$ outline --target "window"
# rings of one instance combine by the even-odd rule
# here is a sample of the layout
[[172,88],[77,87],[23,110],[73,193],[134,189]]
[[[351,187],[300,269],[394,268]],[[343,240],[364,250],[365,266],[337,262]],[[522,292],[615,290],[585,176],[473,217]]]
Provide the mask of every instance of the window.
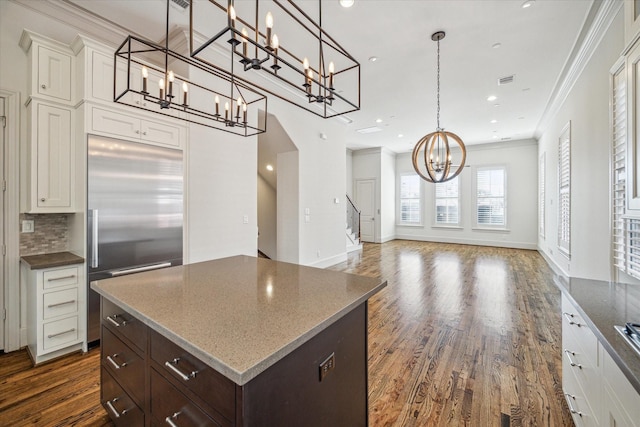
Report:
[[477,225],[481,227],[506,227],[506,169],[503,167],[495,167],[493,168],[478,168],[476,178],[476,195]]
[[613,264],[622,271],[626,272],[625,225],[623,217],[625,213],[626,175],[626,166],[627,158],[626,154],[627,124],[626,95],[627,86],[625,69],[622,64],[612,76],[611,106],[612,110],[612,165],[612,234]]
[[558,198],[558,246],[560,252],[567,256],[570,256],[571,224],[571,175],[570,126],[570,121],[563,130],[559,139],[558,180],[559,195]]
[[421,206],[421,178],[416,174],[409,175],[401,175],[400,180],[400,224],[418,225],[422,223],[422,219],[421,215],[422,211]]
[[539,163],[539,181],[538,185],[539,191],[539,210],[538,214],[539,226],[539,234],[544,240],[545,236],[545,187],[546,161],[545,152],[540,156]]
[[447,182],[435,184],[435,223],[438,225],[459,225],[459,184],[458,175],[455,178]]

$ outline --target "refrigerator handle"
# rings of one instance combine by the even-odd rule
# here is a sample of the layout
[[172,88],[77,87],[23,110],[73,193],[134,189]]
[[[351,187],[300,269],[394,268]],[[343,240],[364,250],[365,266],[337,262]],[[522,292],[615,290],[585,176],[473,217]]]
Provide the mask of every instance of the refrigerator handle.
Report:
[[99,218],[97,209],[92,210],[92,237],[91,268],[97,268],[99,263],[98,262],[98,224]]
[[110,272],[111,277],[115,277],[129,274],[141,272],[154,270],[169,267],[171,267],[171,262],[164,262],[135,268],[131,268],[119,270],[115,270]]

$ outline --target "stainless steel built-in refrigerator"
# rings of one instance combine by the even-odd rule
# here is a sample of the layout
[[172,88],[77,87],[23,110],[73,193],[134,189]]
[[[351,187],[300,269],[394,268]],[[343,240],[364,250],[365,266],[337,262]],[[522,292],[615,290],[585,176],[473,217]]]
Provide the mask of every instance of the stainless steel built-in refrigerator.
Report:
[[[182,152],[178,150],[106,138],[89,136],[88,145],[87,244],[88,286],[91,281],[165,267],[182,264],[183,224],[183,165]],[[87,339],[90,344],[100,339],[100,307],[98,294],[89,288],[88,293]]]

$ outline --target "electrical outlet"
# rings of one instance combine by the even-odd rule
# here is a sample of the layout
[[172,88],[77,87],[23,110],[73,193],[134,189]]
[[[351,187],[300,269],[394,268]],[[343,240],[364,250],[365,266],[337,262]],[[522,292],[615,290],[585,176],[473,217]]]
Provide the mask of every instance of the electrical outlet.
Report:
[[21,229],[22,233],[33,233],[34,231],[34,220],[23,220],[22,223],[22,227]]
[[327,376],[329,372],[335,368],[335,353],[332,353],[329,357],[324,360],[319,366],[319,380],[321,381]]

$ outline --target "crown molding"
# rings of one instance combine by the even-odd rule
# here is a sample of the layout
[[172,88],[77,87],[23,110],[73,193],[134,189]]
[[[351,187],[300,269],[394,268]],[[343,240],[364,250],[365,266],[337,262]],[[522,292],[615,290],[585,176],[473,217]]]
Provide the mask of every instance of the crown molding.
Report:
[[82,34],[98,40],[103,43],[107,44],[113,48],[117,47],[128,35],[133,34],[142,38],[139,34],[134,33],[115,23],[98,16],[90,12],[85,9],[66,0],[10,0],[12,2],[32,11],[39,13],[77,30]]
[[623,5],[623,0],[603,0],[590,27],[581,44],[573,60],[562,77],[558,80],[543,114],[535,130],[534,135],[536,139],[540,138],[548,126],[552,118],[555,117],[566,100],[569,94],[590,60]]

